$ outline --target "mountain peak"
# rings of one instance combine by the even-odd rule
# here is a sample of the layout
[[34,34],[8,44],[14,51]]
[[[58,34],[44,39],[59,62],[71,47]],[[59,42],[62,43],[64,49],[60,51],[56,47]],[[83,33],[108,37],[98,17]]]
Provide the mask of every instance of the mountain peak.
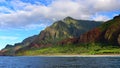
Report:
[[9,48],[13,47],[13,45],[7,44],[5,48]]
[[74,24],[78,21],[77,20],[73,18],[68,16],[68,17],[65,18],[64,17],[63,22],[67,24],[72,24],[70,23]]
[[65,20],[74,20],[72,17],[68,16],[63,19]]

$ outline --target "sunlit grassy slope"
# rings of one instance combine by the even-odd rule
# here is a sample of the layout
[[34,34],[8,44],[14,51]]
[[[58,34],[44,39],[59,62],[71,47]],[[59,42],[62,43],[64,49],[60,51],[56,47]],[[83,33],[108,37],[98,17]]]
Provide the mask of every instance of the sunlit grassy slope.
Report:
[[99,55],[103,54],[107,55],[105,54],[120,54],[120,48],[118,46],[108,45],[106,44],[102,45],[104,44],[94,43],[90,43],[88,44],[84,44],[70,45],[65,45],[59,46],[61,45],[49,47],[44,48],[40,48],[36,49],[37,48],[33,49],[24,51],[22,51],[16,54],[19,56],[24,55],[29,56],[44,55],[96,55],[101,54]]

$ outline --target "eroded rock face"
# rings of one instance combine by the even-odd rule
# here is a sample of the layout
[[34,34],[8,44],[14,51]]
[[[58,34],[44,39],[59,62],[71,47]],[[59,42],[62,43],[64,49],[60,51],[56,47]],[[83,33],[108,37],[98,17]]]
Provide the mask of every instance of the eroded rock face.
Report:
[[100,29],[98,28],[96,28],[82,35],[80,35],[79,42],[82,43],[80,42],[84,43],[93,42],[100,40],[100,37],[102,33]]
[[96,28],[84,34],[80,35],[80,37],[78,38],[72,38],[66,39],[60,42],[60,44],[72,44],[83,43],[96,42],[101,40],[102,39],[102,35],[101,37],[102,33],[101,30],[98,28]]
[[107,41],[108,39],[108,42],[114,44],[118,44],[118,39],[120,32],[120,16],[117,16],[111,21],[112,23],[107,29],[104,36]]

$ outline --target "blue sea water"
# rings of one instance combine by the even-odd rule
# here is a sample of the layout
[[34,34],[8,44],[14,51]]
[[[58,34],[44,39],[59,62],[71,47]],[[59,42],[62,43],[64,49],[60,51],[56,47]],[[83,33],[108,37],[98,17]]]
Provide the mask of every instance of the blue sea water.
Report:
[[20,57],[10,57],[0,56],[0,68],[120,68],[120,57],[42,57],[38,56],[30,57],[26,56]]

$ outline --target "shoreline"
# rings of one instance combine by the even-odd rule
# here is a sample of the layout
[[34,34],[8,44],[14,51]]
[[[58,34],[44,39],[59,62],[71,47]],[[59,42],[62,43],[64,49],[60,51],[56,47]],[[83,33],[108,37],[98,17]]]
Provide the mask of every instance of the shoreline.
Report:
[[13,56],[16,57],[120,57],[120,55],[37,55],[35,56]]
[[[90,54],[40,54],[38,55],[3,55],[7,57],[9,56],[12,57],[120,57],[120,54],[92,54],[94,55]],[[1,54],[0,57],[2,56]]]
[[45,56],[48,57],[120,57],[120,55],[38,55],[42,57],[42,56],[45,57]]

